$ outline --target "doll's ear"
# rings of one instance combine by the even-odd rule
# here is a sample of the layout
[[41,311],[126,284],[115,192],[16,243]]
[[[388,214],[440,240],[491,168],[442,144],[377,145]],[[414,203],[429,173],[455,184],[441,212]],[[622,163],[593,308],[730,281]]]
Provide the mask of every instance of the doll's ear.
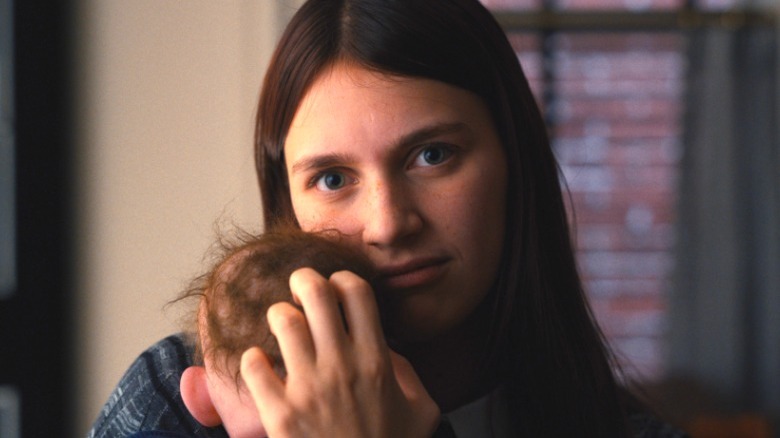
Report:
[[213,427],[222,424],[222,420],[215,408],[208,389],[206,371],[204,367],[196,366],[190,366],[184,372],[181,377],[180,384],[180,389],[183,401],[188,410],[195,419],[204,426],[209,427]]

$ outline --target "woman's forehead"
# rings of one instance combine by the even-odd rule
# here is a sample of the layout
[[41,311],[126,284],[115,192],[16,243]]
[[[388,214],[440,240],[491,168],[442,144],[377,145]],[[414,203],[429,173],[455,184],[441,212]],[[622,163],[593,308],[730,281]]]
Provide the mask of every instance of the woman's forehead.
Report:
[[[431,98],[442,103],[447,101],[448,86],[433,80],[389,75],[350,64],[337,64],[322,73],[314,82],[301,101],[291,125],[291,129],[312,123],[312,116],[334,118],[351,112],[353,116],[362,115],[370,118],[372,114],[391,111],[400,105],[405,109],[427,104]],[[373,111],[366,114],[366,110]]]
[[475,94],[438,81],[420,78],[393,76],[347,64],[335,66],[324,72],[314,83],[302,101],[289,129],[285,144],[285,154],[288,159],[304,152],[330,150],[345,144],[362,143],[366,146],[379,143],[393,144],[415,132],[445,125],[478,125],[491,124],[485,117],[487,111],[481,99]]

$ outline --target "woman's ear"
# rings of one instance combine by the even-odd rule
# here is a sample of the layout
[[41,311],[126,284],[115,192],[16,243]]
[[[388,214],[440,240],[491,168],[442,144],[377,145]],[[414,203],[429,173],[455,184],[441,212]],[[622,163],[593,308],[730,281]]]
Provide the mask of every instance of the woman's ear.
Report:
[[180,390],[184,404],[195,419],[204,426],[209,427],[214,427],[223,423],[215,407],[209,392],[205,367],[196,366],[189,366],[184,372],[181,377],[180,384]]

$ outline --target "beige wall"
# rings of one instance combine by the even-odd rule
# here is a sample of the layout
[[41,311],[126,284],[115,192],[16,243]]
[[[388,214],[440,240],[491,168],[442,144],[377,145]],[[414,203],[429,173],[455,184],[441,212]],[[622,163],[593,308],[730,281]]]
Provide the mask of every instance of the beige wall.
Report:
[[78,160],[78,230],[79,254],[77,270],[78,305],[77,350],[77,436],[83,436],[122,373],[143,349],[162,337],[178,330],[177,311],[162,308],[202,266],[201,259],[212,240],[215,221],[234,222],[254,230],[260,230],[259,200],[253,172],[251,142],[255,104],[264,67],[286,17],[292,12],[292,0],[255,0],[216,2],[209,0],[82,0],[78,16],[78,117],[80,121]]

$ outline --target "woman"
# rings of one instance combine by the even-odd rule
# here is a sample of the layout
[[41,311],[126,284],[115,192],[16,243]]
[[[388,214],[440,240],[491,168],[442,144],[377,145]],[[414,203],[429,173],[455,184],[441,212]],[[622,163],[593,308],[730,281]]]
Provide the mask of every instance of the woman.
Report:
[[[267,228],[293,220],[304,230],[336,229],[367,254],[383,273],[379,289],[393,310],[386,330],[395,352],[388,351],[367,283],[346,272],[325,279],[306,269],[293,273],[290,284],[306,315],[287,305],[273,306],[268,318],[279,342],[288,372],[286,382],[279,379],[262,353],[252,349],[245,354],[241,370],[270,436],[429,436],[441,423],[462,436],[677,436],[673,430],[631,410],[613,372],[612,359],[586,303],[576,267],[556,165],[540,114],[512,47],[488,11],[477,0],[310,0],[298,11],[283,36],[268,70],[260,100],[256,136],[256,158]],[[92,432],[106,435],[118,424],[139,423],[135,430],[156,428],[213,437],[220,431],[198,428],[181,412],[178,394],[166,389],[188,364],[190,351],[174,337],[148,351],[123,380],[145,387],[129,391],[121,383]],[[151,421],[129,406],[157,404]]]

